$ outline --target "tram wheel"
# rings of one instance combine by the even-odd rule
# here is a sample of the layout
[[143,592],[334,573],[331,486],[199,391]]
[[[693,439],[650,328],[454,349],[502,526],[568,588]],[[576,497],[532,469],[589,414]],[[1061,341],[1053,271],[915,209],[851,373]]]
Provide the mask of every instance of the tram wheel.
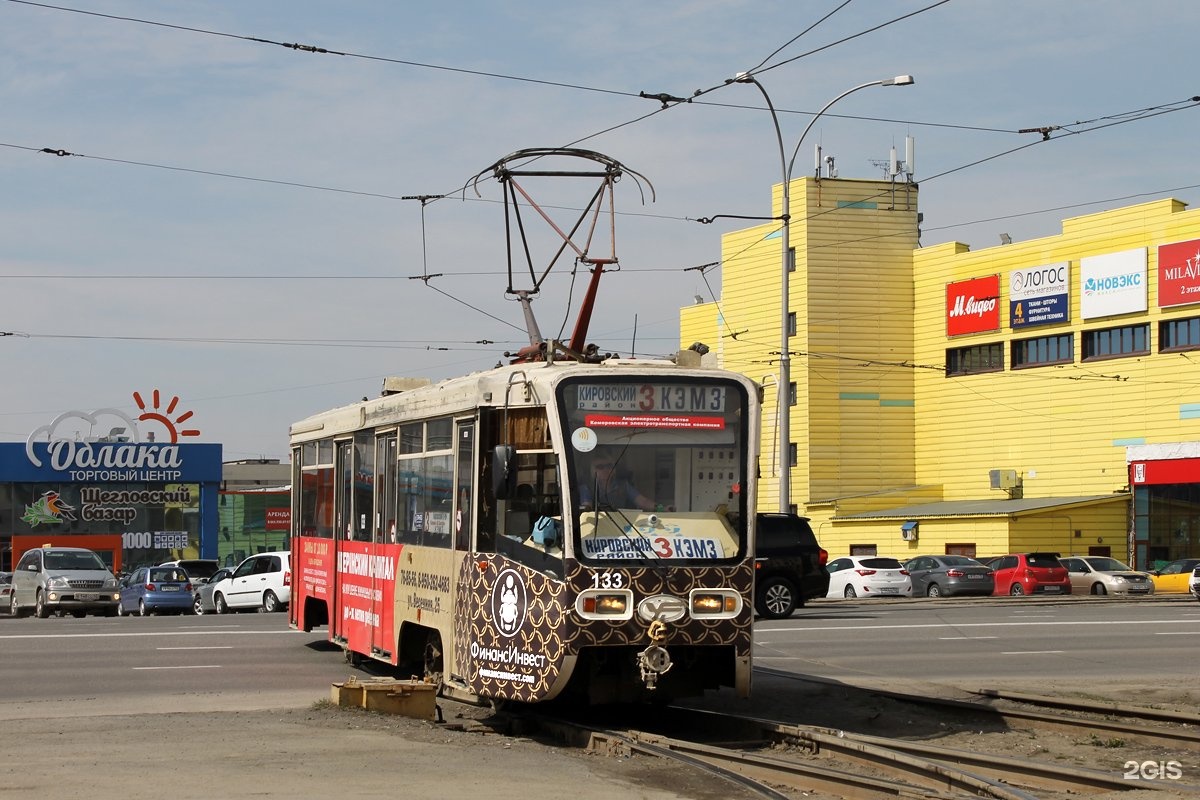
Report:
[[442,682],[444,668],[443,663],[443,653],[440,635],[437,631],[429,631],[424,650],[424,675],[426,680],[440,687]]

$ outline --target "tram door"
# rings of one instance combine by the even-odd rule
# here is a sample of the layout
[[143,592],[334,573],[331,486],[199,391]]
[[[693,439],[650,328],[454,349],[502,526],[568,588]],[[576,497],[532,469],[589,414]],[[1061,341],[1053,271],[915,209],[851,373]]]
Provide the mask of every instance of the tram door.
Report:
[[[455,507],[454,512],[454,558],[450,572],[450,593],[448,606],[451,610],[451,621],[461,614],[467,613],[467,609],[454,608],[454,603],[458,596],[458,579],[463,561],[470,558],[470,543],[475,522],[473,510],[475,506],[475,420],[458,420],[455,425],[454,482]],[[455,663],[450,670],[459,675],[466,675],[467,663]],[[452,648],[451,652],[457,656],[464,655],[464,648]]]
[[345,548],[348,541],[352,540],[352,529],[350,525],[352,495],[350,481],[353,471],[353,443],[349,441],[340,441],[335,443],[335,456],[334,473],[336,482],[334,512],[334,522],[335,556],[333,568],[332,595],[330,599],[331,628],[342,642],[346,642],[345,616],[343,612],[344,599],[341,575],[337,568],[338,558],[336,554]]

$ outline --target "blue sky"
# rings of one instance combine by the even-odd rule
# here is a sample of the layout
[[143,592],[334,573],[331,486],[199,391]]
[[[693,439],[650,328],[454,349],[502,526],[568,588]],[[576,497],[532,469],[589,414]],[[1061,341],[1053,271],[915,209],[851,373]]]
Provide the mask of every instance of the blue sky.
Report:
[[[724,81],[753,67],[778,109],[789,154],[814,112],[851,86],[899,74],[915,75],[915,86],[857,91],[816,122],[797,157],[796,174],[811,170],[814,143],[834,157],[841,177],[882,178],[880,162],[914,136],[924,247],[956,239],[975,248],[1057,234],[1064,218],[1171,196],[1194,204],[1200,184],[1194,132],[1200,126],[1194,53],[1200,6],[1191,0],[949,0],[792,0],[572,3],[394,2],[80,0],[57,8],[0,0],[0,333],[0,398],[0,440],[19,441],[67,410],[115,409],[137,416],[133,393],[174,395],[203,441],[223,442],[225,458],[287,457],[287,426],[308,414],[377,394],[384,375],[443,377],[489,368],[526,341],[520,309],[507,297],[504,215],[496,182],[461,191],[472,177],[518,149],[575,145],[608,155],[650,180],[656,198],[643,204],[632,179],[618,183],[616,239],[622,270],[603,280],[589,338],[605,350],[651,356],[675,350],[679,308],[720,290],[720,270],[688,270],[720,259],[720,236],[749,222],[692,220],[723,214],[766,215],[780,171],[774,128],[754,87]],[[569,260],[556,267],[534,306],[543,335],[569,330],[586,275],[571,285]],[[534,194],[568,224],[592,187],[560,180]],[[709,88],[694,102],[662,110],[639,91],[685,96]],[[248,39],[319,46],[349,55],[317,54]],[[1052,126],[1051,140],[1015,131]],[[449,194],[425,206],[404,196]]]

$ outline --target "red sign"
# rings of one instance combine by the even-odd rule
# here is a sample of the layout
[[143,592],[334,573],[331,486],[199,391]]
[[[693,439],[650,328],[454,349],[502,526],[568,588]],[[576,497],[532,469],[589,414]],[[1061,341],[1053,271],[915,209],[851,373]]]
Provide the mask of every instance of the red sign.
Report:
[[1200,483],[1200,459],[1192,458],[1133,461],[1130,465],[1131,482],[1136,485],[1191,484]]
[[286,531],[290,529],[290,508],[285,507],[283,508],[270,508],[266,509],[265,529],[268,531]]
[[947,335],[951,336],[992,331],[998,331],[1000,327],[999,294],[999,274],[948,284],[946,288],[946,325]]
[[1159,307],[1165,307],[1196,303],[1200,302],[1200,239],[1164,245],[1158,247],[1158,289]]
[[691,429],[722,430],[726,427],[724,417],[695,416],[691,415],[657,416],[653,415],[612,415],[592,414],[585,417],[585,426],[592,428],[634,428],[657,429]]

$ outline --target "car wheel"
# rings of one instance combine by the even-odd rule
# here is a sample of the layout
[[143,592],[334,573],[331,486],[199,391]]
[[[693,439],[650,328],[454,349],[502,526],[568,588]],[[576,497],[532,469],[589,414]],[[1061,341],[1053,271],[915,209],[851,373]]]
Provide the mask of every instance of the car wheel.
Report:
[[274,613],[280,611],[281,605],[277,597],[273,591],[268,590],[264,594],[262,602],[262,610],[266,613]]
[[122,603],[124,602],[118,601],[116,609],[116,615],[119,617],[123,617],[127,616],[126,612]]
[[217,614],[226,614],[231,612],[222,594],[216,593],[213,598],[216,611]]
[[846,598],[853,598],[858,597],[855,588],[851,585],[847,585],[844,590],[843,595]]
[[1107,594],[1107,591],[1105,587],[1102,583],[1094,583],[1091,588],[1091,594],[1093,595],[1102,596]]
[[144,617],[149,615],[150,613],[145,604],[144,599],[139,600],[138,608],[138,612],[140,616]]
[[756,602],[756,609],[761,617],[769,619],[779,619],[789,617],[796,608],[796,590],[792,583],[784,578],[776,576],[768,578],[762,582],[758,588]]
[[941,598],[943,595],[942,591],[938,584],[932,583],[927,586],[926,594],[928,597],[935,598]]
[[192,609],[195,615],[202,615],[206,614],[201,597],[199,595],[195,595],[193,599],[193,604]]
[[1010,588],[1009,593],[1012,596],[1021,596],[1025,594],[1024,590],[1022,585],[1018,583],[1013,583]]
[[50,615],[50,611],[48,606],[46,603],[44,594],[39,591],[36,598],[35,609],[35,616],[42,619],[48,618]]
[[19,606],[15,590],[11,598],[9,612],[12,617],[16,618],[23,617],[25,614],[24,610]]

